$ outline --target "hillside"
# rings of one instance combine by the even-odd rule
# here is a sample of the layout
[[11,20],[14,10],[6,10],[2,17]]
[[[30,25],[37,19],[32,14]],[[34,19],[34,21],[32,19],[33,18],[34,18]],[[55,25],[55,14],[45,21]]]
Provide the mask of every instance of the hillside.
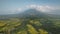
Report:
[[[4,15],[3,18],[5,18],[5,19],[0,19],[0,32],[1,34],[60,34],[60,20],[52,19],[46,14],[42,12],[38,11],[34,9],[30,9],[23,12],[15,15],[15,14],[14,15],[7,15],[6,16]],[[9,16],[8,18],[7,16]],[[7,17],[7,18],[6,18]]]

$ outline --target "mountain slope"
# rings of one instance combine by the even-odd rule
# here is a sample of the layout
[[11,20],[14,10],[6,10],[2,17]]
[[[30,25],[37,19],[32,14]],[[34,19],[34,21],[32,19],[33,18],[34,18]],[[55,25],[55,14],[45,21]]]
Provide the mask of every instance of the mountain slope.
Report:
[[[8,16],[10,16],[8,17],[13,19],[5,20],[0,20],[0,30],[1,34],[2,32],[8,34],[60,34],[60,30],[59,32],[60,28],[60,24],[59,26],[60,22],[60,19],[59,21],[57,20],[58,21],[54,20],[56,21],[48,19],[49,16],[46,14],[35,9],[31,9],[27,10],[21,13],[12,15],[5,15],[7,16],[3,15],[6,16],[4,18]],[[17,18],[16,19],[16,17],[17,17]],[[22,18],[24,19],[21,19]],[[46,18],[46,19],[45,20],[45,18]],[[56,24],[57,24],[57,25],[56,26]]]
[[0,15],[0,19],[4,19],[13,18],[17,18],[15,17],[20,18],[60,18],[60,16],[58,15],[47,14],[42,12],[35,9],[29,9],[25,11],[20,13],[16,14],[4,15]]
[[27,18],[32,18],[30,17],[35,18],[33,17],[38,18],[47,18],[48,16],[48,15],[42,12],[35,9],[31,9],[27,10],[23,12],[20,14],[19,13],[19,17],[20,17],[24,18],[22,17]]

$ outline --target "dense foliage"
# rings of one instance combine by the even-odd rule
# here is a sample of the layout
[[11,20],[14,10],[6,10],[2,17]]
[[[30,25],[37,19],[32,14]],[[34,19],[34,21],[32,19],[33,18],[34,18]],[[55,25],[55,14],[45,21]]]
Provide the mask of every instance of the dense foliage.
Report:
[[0,20],[0,33],[2,33],[5,34],[3,33],[8,34],[60,34],[60,20],[52,19],[39,18],[35,18],[33,19],[29,17],[29,19],[25,18],[20,19],[22,18],[12,18],[4,20]]
[[0,34],[60,34],[60,19],[58,19],[54,17],[53,18],[50,16],[46,14],[41,12],[34,9],[30,9],[26,11],[25,12],[14,15],[10,15],[6,16],[7,15],[3,16],[0,16]]

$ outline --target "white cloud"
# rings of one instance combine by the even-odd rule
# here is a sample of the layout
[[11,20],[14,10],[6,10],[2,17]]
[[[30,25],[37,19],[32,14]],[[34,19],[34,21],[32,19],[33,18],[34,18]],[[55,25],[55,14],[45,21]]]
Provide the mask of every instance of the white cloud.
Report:
[[56,10],[60,9],[60,8],[56,7],[53,7],[48,5],[42,6],[44,5],[38,5],[30,4],[32,5],[28,5],[27,8],[37,9],[38,10],[44,12],[50,12],[52,10]]
[[7,10],[8,15],[9,14],[13,14],[20,13],[22,10],[22,8],[17,8],[15,9]]
[[38,6],[34,5],[29,5],[25,7],[29,8],[36,8]]
[[21,11],[23,9],[21,8],[17,8],[16,11]]

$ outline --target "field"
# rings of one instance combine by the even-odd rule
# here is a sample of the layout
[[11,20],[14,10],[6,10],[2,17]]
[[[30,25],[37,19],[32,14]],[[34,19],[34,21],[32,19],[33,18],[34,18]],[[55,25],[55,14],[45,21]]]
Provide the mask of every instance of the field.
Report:
[[60,20],[58,19],[45,19],[41,18],[37,19],[33,19],[29,18],[31,19],[18,18],[11,18],[4,20],[0,20],[0,34],[60,34]]

